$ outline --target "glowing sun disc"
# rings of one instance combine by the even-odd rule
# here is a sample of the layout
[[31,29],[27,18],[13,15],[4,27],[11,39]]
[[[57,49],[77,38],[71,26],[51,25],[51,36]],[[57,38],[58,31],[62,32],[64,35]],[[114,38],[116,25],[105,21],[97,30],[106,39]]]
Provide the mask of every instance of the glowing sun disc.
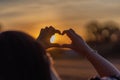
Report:
[[54,43],[55,39],[55,35],[53,35],[50,39],[50,43]]

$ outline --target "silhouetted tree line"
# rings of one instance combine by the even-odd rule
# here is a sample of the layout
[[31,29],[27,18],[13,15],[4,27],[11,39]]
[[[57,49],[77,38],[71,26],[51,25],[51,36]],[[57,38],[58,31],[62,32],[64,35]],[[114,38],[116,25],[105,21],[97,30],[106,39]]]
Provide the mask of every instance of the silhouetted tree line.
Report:
[[89,23],[86,25],[86,27],[88,40],[88,44],[93,47],[93,48],[97,50],[102,54],[113,57],[113,56],[118,57],[120,57],[120,32],[119,25],[117,23],[110,21],[111,22],[100,23],[97,21],[93,21]]
[[90,42],[92,40],[98,42],[109,42],[113,41],[113,42],[118,40],[118,36],[120,35],[119,32],[120,32],[119,25],[117,23],[110,21],[112,22],[107,22],[102,24],[96,21],[91,21],[93,22],[88,23],[86,27],[88,36],[87,36]]

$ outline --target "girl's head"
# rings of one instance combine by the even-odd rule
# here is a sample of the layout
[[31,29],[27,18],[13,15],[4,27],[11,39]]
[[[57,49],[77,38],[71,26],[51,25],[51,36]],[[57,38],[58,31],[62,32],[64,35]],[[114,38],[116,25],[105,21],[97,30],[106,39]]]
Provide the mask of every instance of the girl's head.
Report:
[[50,73],[49,61],[48,60],[45,51],[41,45],[33,38],[27,34],[22,32],[16,31],[8,31],[0,33],[0,79],[3,80],[42,80],[51,80]]

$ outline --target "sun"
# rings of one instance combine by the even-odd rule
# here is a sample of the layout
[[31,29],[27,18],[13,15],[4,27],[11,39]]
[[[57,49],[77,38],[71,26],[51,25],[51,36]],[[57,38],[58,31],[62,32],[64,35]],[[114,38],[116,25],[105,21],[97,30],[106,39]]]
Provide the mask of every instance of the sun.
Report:
[[53,35],[50,39],[50,43],[56,43],[61,45],[66,44],[70,44],[71,42],[71,41],[67,35],[61,35],[56,33],[56,34]]
[[54,43],[56,38],[54,34],[50,39],[50,43]]

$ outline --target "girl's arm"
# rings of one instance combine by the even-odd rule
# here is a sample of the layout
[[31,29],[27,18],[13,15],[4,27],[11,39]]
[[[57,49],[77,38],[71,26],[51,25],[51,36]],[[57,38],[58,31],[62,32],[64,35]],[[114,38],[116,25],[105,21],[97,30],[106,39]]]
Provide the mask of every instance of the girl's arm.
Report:
[[70,39],[71,39],[72,43],[70,44],[65,44],[61,47],[70,48],[87,58],[87,59],[94,67],[101,77],[108,76],[120,76],[120,71],[111,63],[96,52],[96,51],[89,47],[83,39],[71,29],[70,30],[66,30],[62,33],[65,34],[67,34]]

